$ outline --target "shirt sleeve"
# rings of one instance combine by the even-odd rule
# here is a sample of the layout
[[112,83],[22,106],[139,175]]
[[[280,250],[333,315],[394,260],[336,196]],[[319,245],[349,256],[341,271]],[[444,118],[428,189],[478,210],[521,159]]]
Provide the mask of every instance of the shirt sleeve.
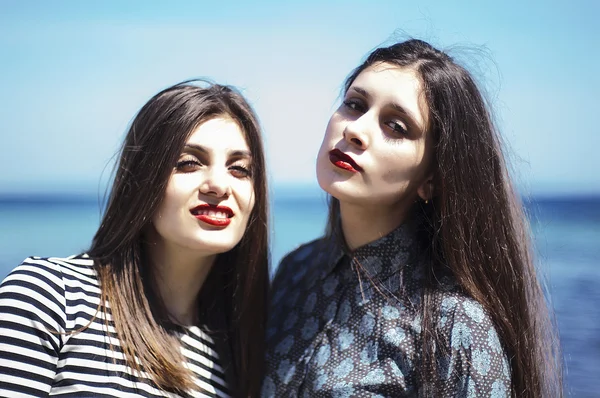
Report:
[[28,258],[5,278],[0,287],[0,396],[20,397],[31,396],[47,396],[55,378],[57,361],[65,331],[65,305],[64,284],[61,272],[56,264],[40,258]]
[[510,397],[510,369],[506,355],[500,342],[495,328],[491,320],[480,304],[472,299],[459,296],[452,296],[442,299],[440,324],[444,336],[449,345],[438,361],[438,368],[441,381],[439,395],[445,397],[492,397],[497,398]]

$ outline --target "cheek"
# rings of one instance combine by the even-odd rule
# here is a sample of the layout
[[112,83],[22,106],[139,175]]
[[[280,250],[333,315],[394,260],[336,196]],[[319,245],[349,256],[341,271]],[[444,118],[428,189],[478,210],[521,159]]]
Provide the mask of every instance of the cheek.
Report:
[[400,183],[407,184],[414,180],[418,178],[416,171],[418,169],[414,167],[404,167],[385,172],[382,177],[382,181],[386,184],[390,184],[392,186]]
[[338,115],[334,114],[330,119],[327,125],[323,139],[320,147],[317,158],[317,171],[324,161],[324,159],[328,158],[328,153],[333,147],[335,143],[339,140],[342,135],[341,131],[343,131]]
[[247,218],[249,216],[253,209],[256,201],[255,196],[255,192],[253,183],[249,182],[245,182],[238,187],[237,190],[239,193],[238,200],[238,204],[241,210]]
[[166,187],[164,195],[158,209],[159,214],[173,213],[187,207],[189,201],[193,194],[193,190],[189,181],[184,178],[186,176],[173,176]]
[[387,161],[383,163],[391,166],[382,172],[382,179],[384,182],[392,184],[397,183],[402,183],[419,182],[423,177],[426,170],[426,166],[423,151],[419,150],[415,151],[413,150],[400,154],[397,153],[386,156]]
[[325,133],[324,137],[323,142],[329,141],[338,138],[342,135],[344,128],[343,118],[337,113],[334,113],[331,117],[326,127]]
[[166,191],[161,203],[160,208],[163,211],[169,211],[181,204],[180,203],[183,195],[178,191],[175,187],[169,186]]
[[252,189],[250,194],[250,198],[248,202],[247,211],[249,217],[250,214],[254,208],[256,199],[255,196],[254,189]]

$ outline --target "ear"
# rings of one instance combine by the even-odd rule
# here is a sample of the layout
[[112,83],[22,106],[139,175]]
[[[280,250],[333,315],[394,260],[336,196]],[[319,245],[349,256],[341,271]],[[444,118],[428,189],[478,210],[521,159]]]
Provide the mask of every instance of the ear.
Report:
[[419,187],[418,186],[417,192],[420,198],[425,201],[426,200],[430,200],[434,195],[435,190],[434,181],[434,175],[435,174],[431,173],[426,178]]

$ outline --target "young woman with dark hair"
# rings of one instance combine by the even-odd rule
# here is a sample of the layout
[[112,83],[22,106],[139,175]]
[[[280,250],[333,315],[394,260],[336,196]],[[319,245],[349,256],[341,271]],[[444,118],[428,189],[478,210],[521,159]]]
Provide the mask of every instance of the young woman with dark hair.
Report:
[[267,198],[265,160],[259,124],[256,115],[242,95],[229,86],[185,82],[163,90],[145,104],[134,119],[124,141],[106,211],[88,252],[66,258],[28,258],[7,276],[0,288],[0,396],[87,396],[134,397],[183,396],[253,397],[258,395],[263,368],[269,257],[268,253]]
[[375,50],[346,80],[343,102],[330,119],[317,159],[318,184],[330,195],[329,219],[325,237],[299,247],[282,260],[272,285],[271,315],[267,331],[267,372],[262,391],[264,397],[308,396],[313,397],[508,397],[554,397],[562,395],[559,351],[552,320],[531,255],[530,234],[521,204],[509,178],[498,135],[488,107],[471,75],[448,55],[419,40],[410,40]]

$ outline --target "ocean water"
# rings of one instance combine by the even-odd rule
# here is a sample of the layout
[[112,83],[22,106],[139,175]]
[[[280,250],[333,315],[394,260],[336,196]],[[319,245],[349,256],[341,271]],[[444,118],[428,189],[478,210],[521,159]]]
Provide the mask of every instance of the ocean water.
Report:
[[[548,283],[558,323],[566,371],[566,394],[573,397],[599,397],[597,378],[600,370],[600,197],[560,198],[532,198],[527,204],[533,231],[537,257]],[[29,255],[50,256],[65,256],[81,252],[88,247],[101,218],[100,202],[97,197],[73,197],[20,195],[0,197],[0,279]],[[327,212],[325,196],[317,194],[287,192],[281,195],[275,192],[272,208],[271,250],[274,267],[285,254],[302,243],[319,237],[323,230]]]

